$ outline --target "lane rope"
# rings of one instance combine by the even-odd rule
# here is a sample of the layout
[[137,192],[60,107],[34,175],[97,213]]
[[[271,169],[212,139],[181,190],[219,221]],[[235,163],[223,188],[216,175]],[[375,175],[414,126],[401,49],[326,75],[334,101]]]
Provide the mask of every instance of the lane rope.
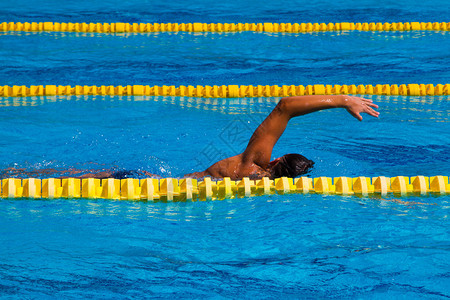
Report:
[[284,32],[289,33],[310,32],[333,31],[347,31],[351,30],[364,31],[413,31],[422,30],[445,31],[450,30],[450,22],[423,22],[373,23],[353,23],[349,22],[333,23],[93,23],[37,22],[2,22],[0,25],[0,31],[17,31],[40,32],[44,31],[57,32],[82,32],[105,33],[122,33],[131,32],[135,33],[158,32],[237,32],[242,31],[265,32]]
[[318,194],[370,196],[384,196],[391,194],[398,196],[407,196],[446,195],[450,194],[449,176],[434,176],[430,177],[420,176],[407,177],[403,176],[389,177],[380,176],[371,178],[361,176],[356,178],[342,177],[319,177],[315,178],[303,177],[293,179],[284,177],[271,180],[266,177],[259,180],[251,180],[247,178],[237,181],[233,181],[228,178],[218,181],[214,181],[207,177],[200,181],[189,178],[179,180],[171,178],[155,179],[151,178],[141,179],[130,178],[121,180],[112,178],[104,179],[87,178],[83,179],[72,178],[60,179],[55,178],[41,179],[30,178],[24,179],[10,178],[1,180],[1,198],[40,198],[44,199],[61,198],[92,198],[159,201],[183,201],[218,200],[275,194]]
[[234,85],[194,86],[190,85],[186,86],[169,86],[165,85],[161,86],[140,85],[112,86],[78,86],[46,85],[28,86],[22,85],[6,86],[0,86],[0,97],[17,97],[40,96],[71,95],[100,95],[123,96],[181,96],[211,98],[265,97],[279,97],[309,95],[340,94],[385,95],[420,96],[437,96],[450,94],[450,84],[391,84],[364,85],[284,85],[280,86],[276,85]]

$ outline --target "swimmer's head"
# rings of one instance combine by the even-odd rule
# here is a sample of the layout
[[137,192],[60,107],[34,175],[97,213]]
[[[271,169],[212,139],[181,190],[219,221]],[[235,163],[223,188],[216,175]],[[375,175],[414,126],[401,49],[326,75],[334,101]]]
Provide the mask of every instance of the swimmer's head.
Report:
[[309,160],[303,156],[299,154],[288,154],[276,159],[268,164],[268,170],[270,173],[272,178],[286,177],[293,178],[306,173],[313,167],[314,163],[313,161]]

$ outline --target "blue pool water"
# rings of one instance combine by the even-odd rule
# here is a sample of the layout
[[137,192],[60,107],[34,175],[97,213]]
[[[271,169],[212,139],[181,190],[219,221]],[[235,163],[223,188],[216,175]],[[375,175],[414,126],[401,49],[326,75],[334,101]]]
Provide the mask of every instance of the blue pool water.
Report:
[[448,263],[448,198],[409,198],[421,204],[403,204],[384,199],[367,199],[311,195],[303,196],[279,196],[239,199],[215,202],[152,204],[140,202],[69,200],[35,201],[2,200],[0,233],[2,238],[0,272],[2,293],[7,296],[71,298],[79,296],[99,298],[133,297],[194,298],[212,297],[225,298],[315,298],[336,297],[446,298],[449,294]]
[[443,83],[450,73],[450,58],[448,51],[449,32],[419,31],[415,32],[331,32],[290,34],[249,32],[235,33],[182,33],[120,34],[39,33],[0,33],[0,62],[3,67],[0,71],[1,84],[16,84],[109,85],[146,84],[157,85],[208,85],[236,84],[240,85],[323,84],[361,84],[382,83],[397,84],[420,83]]
[[188,5],[184,0],[162,1],[140,1],[136,0],[122,1],[116,0],[94,1],[87,0],[73,1],[66,1],[48,0],[44,1],[30,0],[4,0],[0,5],[0,14],[2,20],[19,22],[28,21],[98,22],[159,22],[172,23],[195,22],[221,22],[225,23],[236,22],[306,22],[397,22],[410,22],[414,21],[433,22],[448,22],[449,3],[445,0],[433,0],[429,1],[411,0],[386,1],[364,0],[356,2],[347,0],[321,1],[288,0],[262,2],[254,0],[231,0],[222,2],[211,0],[191,0]]
[[[0,296],[7,298],[291,298],[450,298],[450,275],[449,196],[365,198],[312,195],[272,195],[272,196],[189,203],[155,203],[85,199],[75,200],[0,200]],[[0,85],[68,84],[73,85],[118,85],[309,84],[448,83],[450,77],[449,32],[360,32],[289,34],[240,33],[212,34],[169,33],[141,34],[0,33]],[[280,98],[209,99],[170,97],[65,97],[0,98],[0,169],[12,167],[27,169],[143,169],[164,177],[177,176],[206,168],[216,160],[242,151],[253,131]],[[360,124],[344,110],[325,111],[292,120],[274,150],[273,158],[291,152],[300,153],[317,162],[309,176],[379,176],[450,175],[450,97],[367,96],[380,105],[380,119],[366,117]],[[320,4],[290,1],[267,3],[235,1],[220,3],[202,0],[190,2],[189,8],[183,1],[140,3],[136,1],[78,1],[74,3],[19,1],[0,3],[0,17],[5,21],[140,22],[351,22],[446,21],[446,1],[388,3],[381,8],[378,1],[336,1]]]

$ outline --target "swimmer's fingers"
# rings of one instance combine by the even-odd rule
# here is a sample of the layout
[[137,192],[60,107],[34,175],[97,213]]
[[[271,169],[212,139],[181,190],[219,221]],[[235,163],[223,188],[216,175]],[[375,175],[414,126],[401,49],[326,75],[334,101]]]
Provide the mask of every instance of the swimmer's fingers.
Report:
[[378,117],[380,113],[376,111],[370,107],[367,107],[366,111],[365,112],[370,115],[374,117]]
[[366,106],[366,108],[364,112],[372,116],[377,117],[379,116],[379,112],[376,111],[372,108],[378,108],[378,104],[377,106],[371,99],[361,98],[360,98],[362,101]]
[[363,119],[360,113],[363,112],[368,114],[374,117],[378,118],[379,114],[380,113],[371,108],[367,106],[366,108],[360,111],[350,110],[348,110],[351,115],[360,121],[364,120]]
[[354,111],[352,110],[348,110],[349,113],[354,117],[360,121],[362,121],[363,118],[362,117],[359,112]]
[[372,107],[378,108],[378,105],[372,102],[374,101],[367,99],[363,99],[365,104]]
[[373,100],[364,98],[360,98],[364,104],[365,104],[372,107],[378,108],[378,105],[374,103],[373,104]]
[[375,111],[374,108],[378,108],[378,105],[374,104],[372,100],[354,96],[346,96],[345,98],[347,111],[354,117],[360,121],[362,121],[363,117],[362,119],[361,113],[366,113],[374,117],[378,117],[379,116],[379,112]]

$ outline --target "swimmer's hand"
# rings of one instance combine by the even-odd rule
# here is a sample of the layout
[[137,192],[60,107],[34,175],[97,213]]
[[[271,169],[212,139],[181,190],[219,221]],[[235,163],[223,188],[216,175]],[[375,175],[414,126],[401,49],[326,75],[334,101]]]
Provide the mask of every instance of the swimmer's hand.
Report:
[[361,113],[366,113],[374,117],[378,117],[380,113],[374,110],[373,108],[378,108],[378,105],[374,104],[372,100],[354,96],[343,95],[343,103],[342,107],[346,108],[349,113],[361,122],[363,118],[360,114]]

